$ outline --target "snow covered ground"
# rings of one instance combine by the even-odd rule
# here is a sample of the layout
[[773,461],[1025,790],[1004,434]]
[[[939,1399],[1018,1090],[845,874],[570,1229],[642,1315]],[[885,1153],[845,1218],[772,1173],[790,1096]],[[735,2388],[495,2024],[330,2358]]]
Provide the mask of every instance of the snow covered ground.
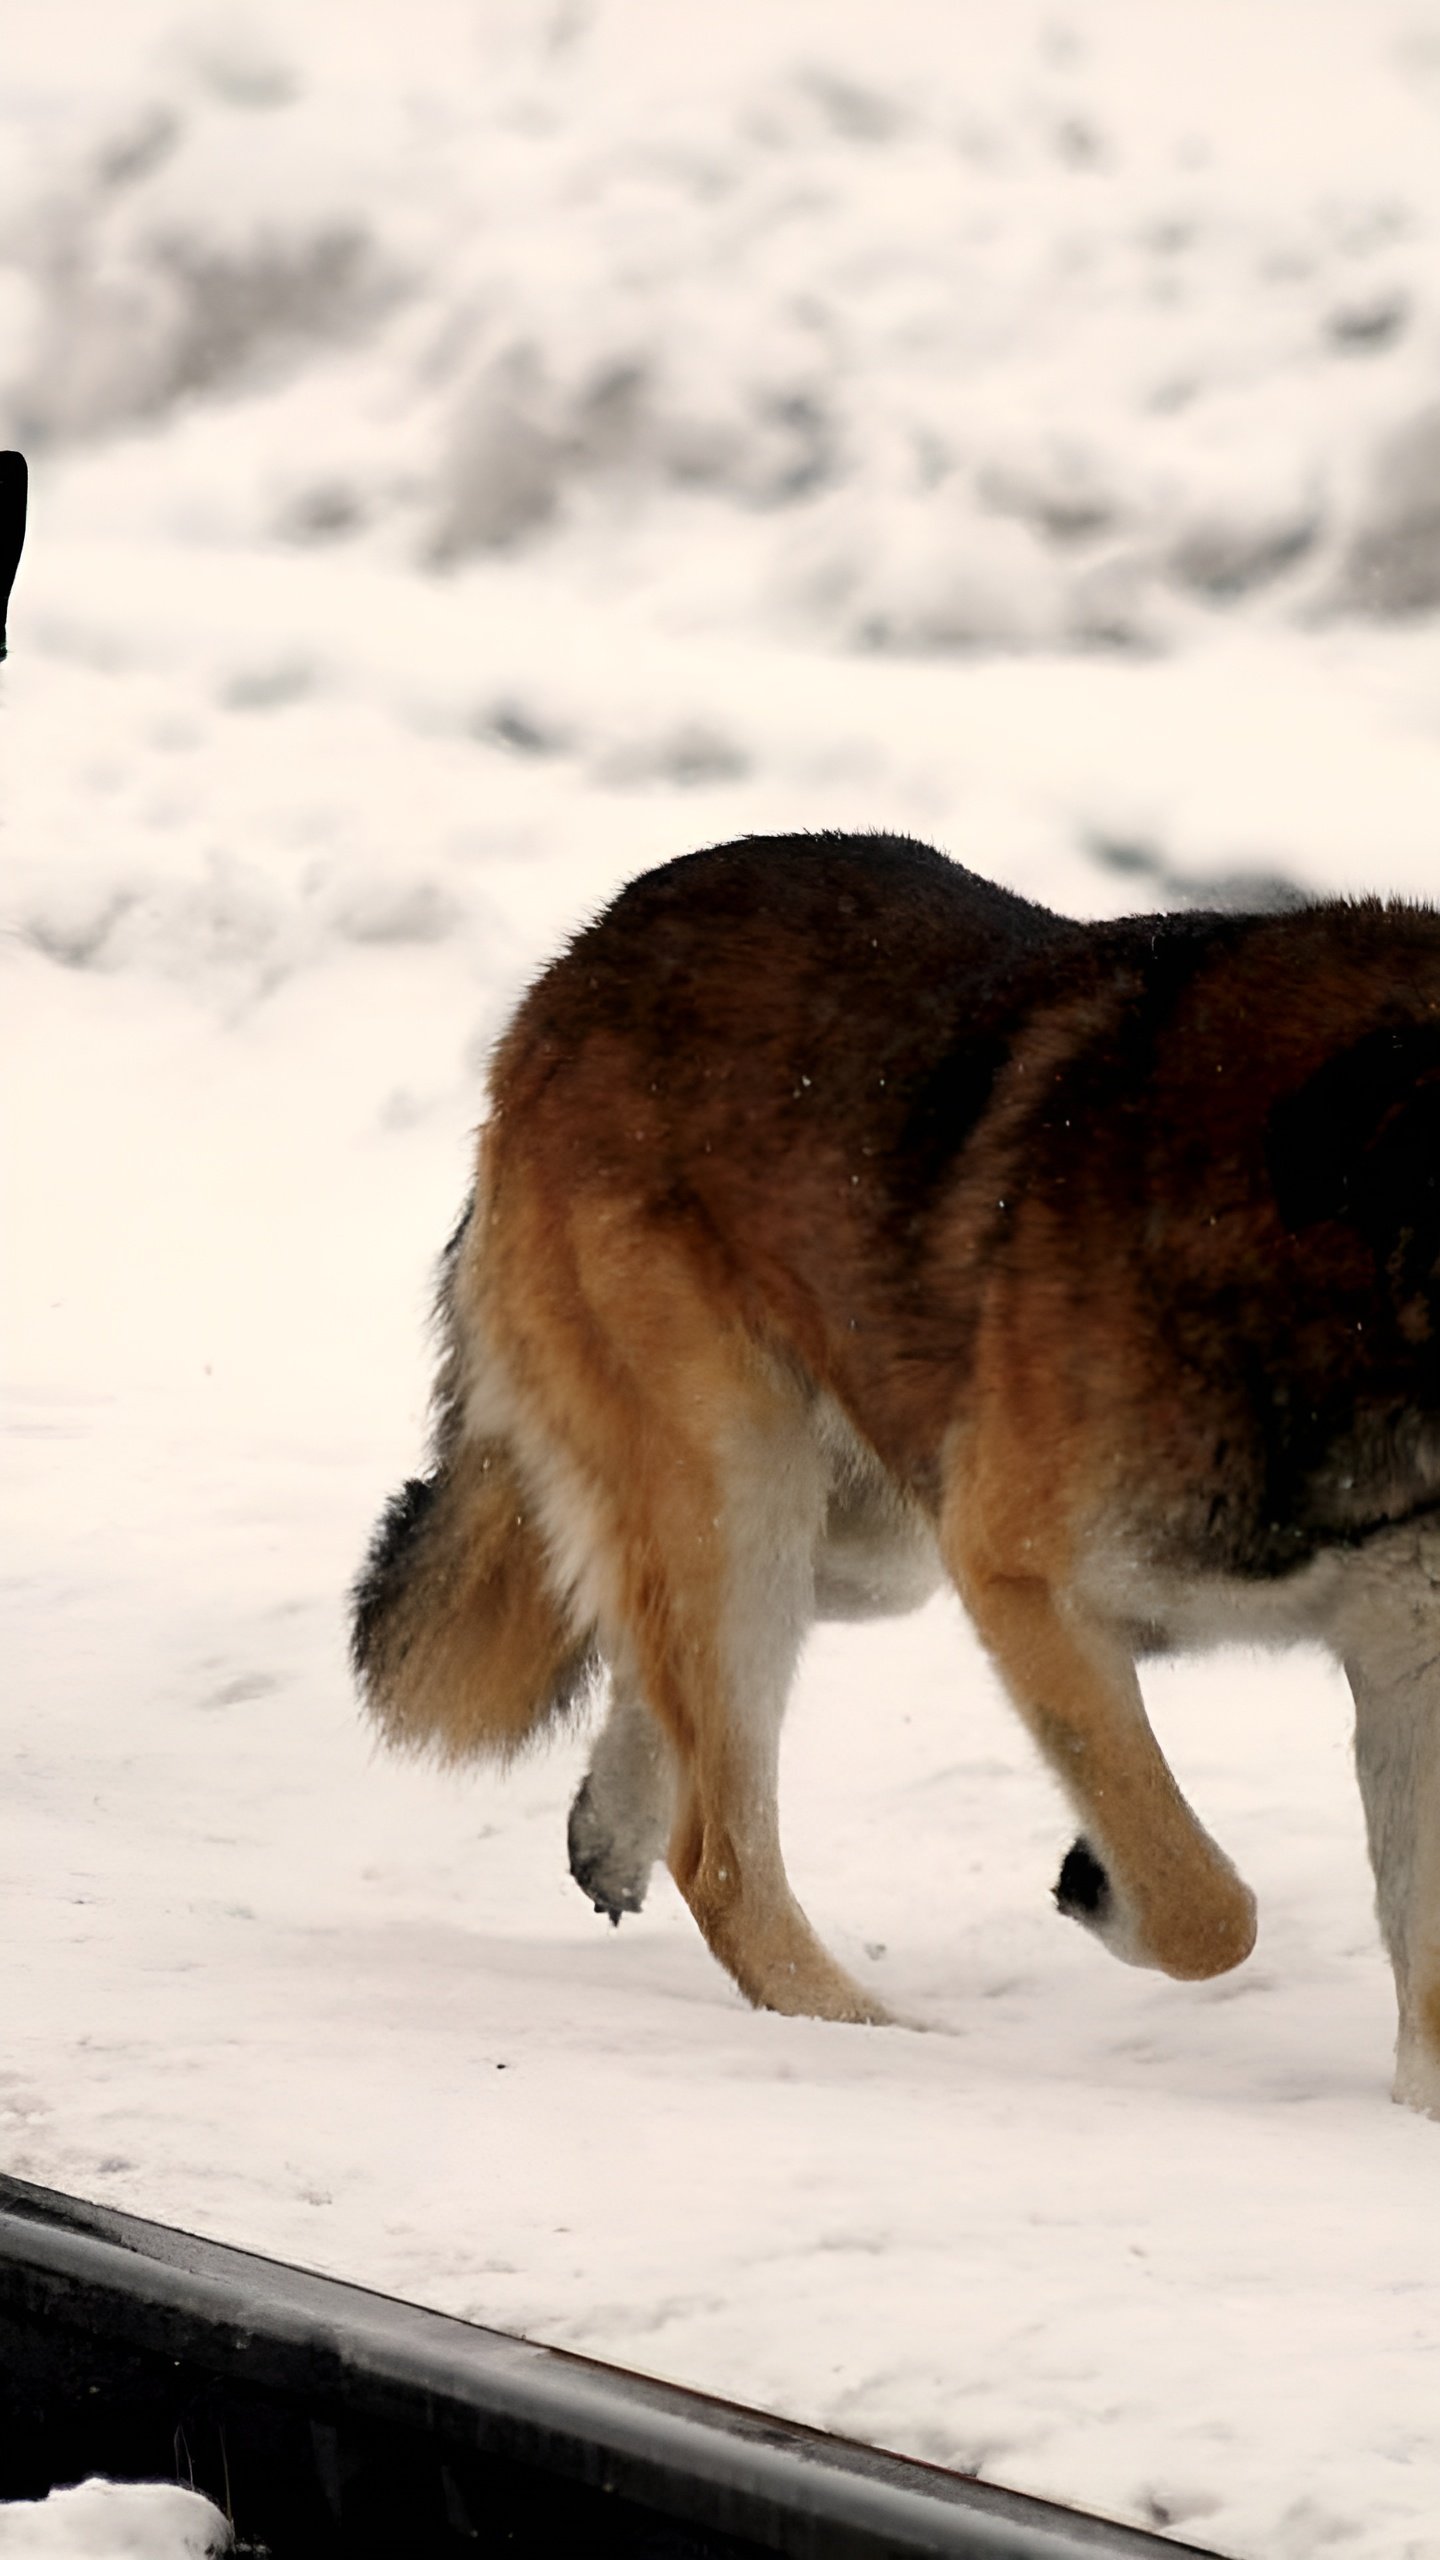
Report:
[[1386,2104],[1392,1995],[1374,1931],[1340,1681],[1320,1659],[1226,1657],[1153,1675],[1154,1710],[1183,1779],[1262,1896],[1262,1944],[1238,1976],[1197,1991],[1113,1969],[1048,1903],[1068,1826],[951,1604],[812,1644],[786,1744],[791,1869],[824,1936],[931,2033],[833,2029],[744,2011],[662,1878],[647,1914],[612,1935],[566,1877],[562,1828],[583,1736],[497,1780],[378,1759],[352,1710],[341,1601],[377,1505],[421,1450],[429,1265],[461,1198],[486,1046],[526,974],[633,869],[735,832],[833,824],[908,827],[1020,887],[1085,913],[1290,884],[1435,892],[1440,870],[1440,18],[1432,0],[729,0],[306,0],[306,8],[53,0],[6,23],[0,103],[0,434],[33,457],[32,523],[3,682],[6,1675],[0,2156],[11,2171],[1261,2560],[1432,2560],[1440,2551],[1440,2131]]
[[208,2501],[186,2489],[167,2484],[120,2484],[96,2479],[53,2492],[41,2502],[14,2502],[0,2507],[0,2560],[208,2560],[230,2549],[232,2539],[223,2517]]

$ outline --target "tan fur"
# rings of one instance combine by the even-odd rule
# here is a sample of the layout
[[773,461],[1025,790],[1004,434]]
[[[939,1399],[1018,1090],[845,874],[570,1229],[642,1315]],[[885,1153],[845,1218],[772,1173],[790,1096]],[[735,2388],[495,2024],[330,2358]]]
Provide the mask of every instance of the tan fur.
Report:
[[[977,1345],[971,1384],[972,1419],[958,1429],[946,1454],[941,1549],[974,1624],[1091,1844],[1099,1850],[1126,1917],[1106,1934],[1111,1950],[1186,1980],[1228,1971],[1250,1953],[1256,1935],[1255,1899],[1195,1817],[1159,1751],[1143,1705],[1131,1651],[1087,1604],[1076,1573],[1076,1551],[1111,1499],[1106,1444],[1085,1432],[1066,1373],[1047,1264],[1013,1271],[994,1293]],[[1087,1371],[1093,1392],[1116,1353],[1104,1310],[1092,1314]]]
[[813,1616],[915,1605],[944,1565],[1082,1828],[1056,1895],[1121,1958],[1199,1980],[1242,1962],[1255,1938],[1254,1898],[1179,1792],[1146,1718],[1135,1661],[1163,1645],[1318,1634],[1342,1655],[1356,1695],[1359,1772],[1402,2017],[1396,2094],[1440,2110],[1440,1585],[1426,1523],[1440,1500],[1439,1214],[1428,1169],[1440,1144],[1440,921],[1426,910],[1320,908],[1290,916],[1068,924],[898,840],[829,839],[724,847],[641,879],[536,983],[497,1051],[474,1205],[447,1261],[436,1470],[384,1523],[357,1598],[356,1665],[386,1732],[459,1754],[510,1750],[573,1697],[593,1652],[614,1672],[612,1715],[571,1815],[571,1868],[610,1917],[639,1908],[658,1844],[711,1949],[754,2003],[838,2020],[882,2020],[883,2007],[829,1958],[791,1894],[780,1853],[776,1784],[780,1722],[800,1643]]
[[[885,2013],[828,1958],[790,1892],[781,1861],[765,1750],[735,1713],[734,1666],[726,1657],[736,1626],[726,1575],[744,1531],[747,1469],[774,1487],[804,1433],[800,1391],[738,1325],[714,1274],[695,1269],[687,1252],[620,1200],[573,1197],[563,1220],[549,1215],[531,1170],[512,1162],[497,1130],[487,1250],[492,1259],[496,1346],[516,1384],[520,1434],[539,1482],[549,1479],[553,1546],[561,1552],[584,1539],[588,1568],[586,1595],[609,1653],[625,1646],[682,1773],[668,1863],[711,1948],[753,2002],[785,2011],[872,2022]],[[817,1537],[824,1481],[808,1445],[799,1464],[812,1489],[806,1540]],[[563,1483],[548,1453],[563,1446],[568,1460]]]
[[532,1737],[576,1678],[582,1653],[555,1597],[537,1521],[506,1444],[496,1441],[469,1442],[456,1453],[427,1539],[424,1571],[411,1582],[388,1627],[368,1685],[369,1702],[387,1742],[456,1761],[484,1752],[506,1757]]

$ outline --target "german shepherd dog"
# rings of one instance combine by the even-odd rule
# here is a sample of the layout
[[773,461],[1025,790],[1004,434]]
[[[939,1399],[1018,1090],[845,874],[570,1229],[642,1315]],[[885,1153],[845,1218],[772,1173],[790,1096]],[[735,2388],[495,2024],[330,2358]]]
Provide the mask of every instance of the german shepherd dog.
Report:
[[909,839],[834,834],[741,842],[684,857],[635,880],[529,989],[497,1049],[473,1199],[443,1258],[433,1467],[389,1503],[354,1595],[354,1665],[384,1734],[455,1757],[511,1753],[609,1669],[609,1711],[569,1819],[571,1871],[601,1913],[636,1912],[662,1853],[713,1952],[754,2004],[828,2019],[879,2022],[887,2013],[822,1947],[787,1885],[775,1803],[780,1718],[808,1624],[912,1609],[948,1574],[1078,1821],[1056,1900],[1124,1960],[1197,1980],[1239,1965],[1254,1943],[1254,1897],[1182,1797],[1145,1717],[1136,1658],[1233,1639],[1323,1638],[1347,1670],[1379,1912],[1399,1996],[1396,2097],[1440,2115],[1440,912],[1378,901],[1076,923],[1024,901]]

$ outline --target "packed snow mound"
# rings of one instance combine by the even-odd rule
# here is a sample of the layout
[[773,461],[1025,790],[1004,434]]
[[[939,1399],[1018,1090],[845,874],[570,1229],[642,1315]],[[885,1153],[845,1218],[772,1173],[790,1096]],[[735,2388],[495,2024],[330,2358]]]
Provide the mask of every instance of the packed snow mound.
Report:
[[73,2488],[52,2491],[44,2501],[0,2504],[0,2560],[209,2560],[232,2549],[232,2537],[225,2520],[208,2500],[178,2485],[120,2484],[93,2478]]
[[[184,414],[171,512],[301,544],[364,540],[424,567],[583,540],[624,584],[642,577],[700,611],[721,603],[686,534],[718,512],[731,538],[724,602],[870,652],[1168,644],[1209,614],[1417,616],[1440,605],[1435,438],[1440,379],[1440,29],[1412,0],[1319,11],[1299,0],[1244,14],[1168,0],[952,8],[945,0],[789,0],[781,32],[761,0],[701,13],[654,0],[429,0],[356,14],[331,0],[297,11],[134,0],[135,35],[98,79],[78,81],[54,19],[84,38],[79,0],[64,0],[11,39],[0,234],[0,423],[40,453]],[[242,411],[244,449],[211,428]]]

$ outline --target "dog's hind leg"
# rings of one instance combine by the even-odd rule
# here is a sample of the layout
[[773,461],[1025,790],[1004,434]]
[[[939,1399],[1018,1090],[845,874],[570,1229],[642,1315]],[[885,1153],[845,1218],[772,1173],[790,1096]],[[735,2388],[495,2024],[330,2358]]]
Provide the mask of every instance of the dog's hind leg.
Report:
[[597,1909],[617,1925],[623,1914],[641,1910],[654,1864],[664,1854],[673,1823],[675,1795],[673,1755],[662,1728],[647,1705],[634,1670],[626,1660],[614,1672],[608,1714],[569,1814],[568,1845],[571,1873]]
[[[885,2012],[827,1955],[791,1892],[781,1854],[776,1794],[781,1720],[801,1643],[814,1612],[814,1557],[825,1514],[828,1474],[806,1389],[749,1336],[696,1243],[631,1202],[571,1195],[560,1223],[522,1173],[503,1193],[503,1258],[524,1281],[503,1296],[507,1349],[536,1428],[555,1452],[548,1476],[552,1545],[585,1560],[577,1579],[606,1657],[629,1666],[674,1767],[670,1868],[713,1952],[756,2006],[835,2019],[879,2022]],[[653,1772],[632,1792],[643,1732],[627,1695],[604,1737],[572,1831],[582,1881],[604,1908],[635,1894],[661,1792]]]
[[888,2014],[825,1951],[791,1892],[781,1854],[777,1794],[781,1722],[798,1652],[814,1608],[814,1553],[824,1509],[826,1469],[796,1391],[752,1380],[743,1421],[728,1428],[714,1453],[723,1543],[715,1589],[715,1615],[701,1648],[693,1622],[675,1621],[650,1656],[656,1695],[672,1699],[670,1714],[681,1737],[676,1822],[670,1848],[670,1869],[712,1949],[753,2003],[786,2013],[881,2024]]

